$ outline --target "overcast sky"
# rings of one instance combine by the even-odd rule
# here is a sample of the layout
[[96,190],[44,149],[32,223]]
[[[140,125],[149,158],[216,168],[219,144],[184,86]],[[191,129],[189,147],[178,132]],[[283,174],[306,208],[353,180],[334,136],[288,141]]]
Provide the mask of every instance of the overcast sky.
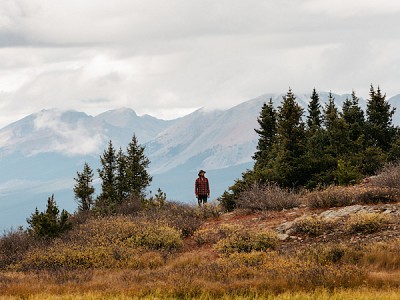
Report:
[[379,85],[389,97],[400,93],[400,0],[157,0],[0,0],[0,127],[44,108],[74,109],[93,115],[115,108],[130,107],[140,115],[147,113],[160,118],[172,118],[184,115],[200,107],[213,108],[227,108],[265,93],[285,93],[290,86],[295,93],[309,93],[314,87],[319,91],[332,91],[336,93],[351,93],[352,89],[361,97],[367,96],[370,84]]

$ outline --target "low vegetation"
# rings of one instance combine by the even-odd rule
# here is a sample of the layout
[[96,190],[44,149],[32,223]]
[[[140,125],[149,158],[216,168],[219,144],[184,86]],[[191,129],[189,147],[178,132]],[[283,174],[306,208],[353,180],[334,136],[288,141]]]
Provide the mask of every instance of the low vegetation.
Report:
[[[121,149],[117,154],[111,142],[101,158],[102,168],[98,170],[102,183],[102,191],[98,199],[93,198],[93,173],[88,164],[77,176],[74,190],[79,210],[73,215],[58,210],[54,197],[49,198],[46,212],[35,211],[28,220],[30,228],[6,232],[0,239],[0,299],[261,299],[397,299],[400,291],[400,221],[399,192],[400,164],[393,163],[400,144],[399,132],[390,125],[380,129],[380,120],[365,119],[354,93],[344,104],[343,114],[339,114],[331,96],[322,116],[319,111],[318,96],[314,91],[309,113],[315,117],[303,125],[302,110],[295,104],[293,92],[289,91],[277,112],[271,104],[264,106],[259,119],[260,139],[255,158],[255,168],[245,173],[219,201],[219,205],[210,204],[202,208],[167,201],[165,193],[160,190],[153,196],[145,198],[144,191],[152,180],[146,169],[149,163],[134,135],[125,154]],[[389,120],[394,112],[385,102],[385,97],[371,87],[367,116],[374,115],[371,103],[382,105]],[[363,176],[373,174],[387,161],[391,162],[381,172],[358,185]],[[135,176],[133,170],[140,170],[140,176]]]

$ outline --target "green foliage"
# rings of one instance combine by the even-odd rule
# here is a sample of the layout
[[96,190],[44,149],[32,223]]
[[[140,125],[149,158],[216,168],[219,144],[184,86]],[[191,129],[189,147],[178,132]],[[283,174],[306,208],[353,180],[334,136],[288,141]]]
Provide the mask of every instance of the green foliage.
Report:
[[84,167],[82,173],[77,172],[77,178],[73,178],[76,182],[74,189],[75,198],[78,202],[78,209],[81,211],[86,211],[90,209],[94,202],[93,197],[95,190],[92,184],[93,180],[93,171],[85,161]]
[[394,139],[396,134],[396,130],[392,124],[392,118],[395,112],[395,108],[391,108],[391,106],[386,100],[386,95],[382,95],[379,85],[376,91],[371,84],[370,91],[370,97],[367,102],[367,124],[368,128],[369,140],[370,145],[378,147],[385,151],[390,150],[391,145]]
[[337,169],[333,172],[335,179],[339,185],[349,185],[358,183],[362,178],[362,174],[361,174],[356,166],[353,166],[349,163],[341,159],[338,160],[338,165]]
[[30,225],[29,230],[34,236],[41,238],[54,238],[62,235],[66,231],[71,229],[72,225],[69,221],[69,213],[63,209],[60,215],[60,213],[56,203],[54,199],[54,194],[48,198],[47,207],[45,212],[41,212],[36,208],[35,212],[27,220],[28,224]]
[[126,161],[126,182],[128,189],[128,194],[135,194],[139,195],[144,196],[144,192],[146,188],[151,184],[152,178],[146,170],[150,164],[150,160],[144,155],[145,148],[139,144],[135,135],[133,135],[132,139],[127,148]]
[[310,101],[308,105],[307,127],[308,133],[312,136],[315,132],[316,131],[320,129],[322,125],[321,110],[321,106],[319,102],[319,96],[314,87],[311,97]]
[[261,110],[260,115],[257,119],[260,128],[255,130],[259,137],[257,148],[257,150],[252,158],[255,160],[257,165],[264,165],[267,161],[269,155],[276,135],[277,127],[277,114],[273,106],[272,97],[267,105],[265,102]]
[[150,162],[148,158],[144,155],[144,147],[140,146],[134,134],[125,154],[120,147],[117,154],[110,140],[107,148],[101,157],[101,163],[102,167],[98,169],[99,175],[102,181],[102,191],[95,203],[95,208],[100,214],[105,215],[114,214],[118,211],[126,211],[130,207],[136,207],[136,203],[130,203],[130,201],[136,202],[137,198],[145,199],[145,190],[149,185],[152,179],[146,170]]
[[144,205],[146,208],[151,207],[157,207],[159,208],[164,206],[167,202],[167,200],[166,193],[164,192],[159,188],[158,187],[157,193],[153,196],[147,197],[149,198],[142,200],[144,201]]
[[118,167],[116,154],[111,139],[108,144],[108,147],[100,158],[102,168],[97,169],[101,180],[101,186],[102,190],[96,201],[95,206],[96,210],[103,214],[110,214],[115,212],[115,208],[117,203],[119,202],[117,188],[117,179],[116,172]]
[[283,98],[281,104],[276,112],[271,101],[263,106],[258,121],[260,128],[255,131],[261,136],[254,156],[255,162],[253,169],[247,171],[218,199],[225,210],[230,211],[239,206],[239,202],[248,199],[240,197],[240,193],[249,193],[255,184],[277,183],[280,187],[297,188],[305,187],[310,190],[333,184],[348,185],[357,183],[364,177],[373,175],[388,162],[398,160],[400,156],[400,130],[392,125],[392,118],[394,111],[379,90],[375,91],[371,85],[371,90],[366,113],[360,108],[359,99],[353,90],[351,97],[345,100],[341,110],[336,106],[334,97],[330,92],[328,102],[322,109],[319,100],[319,96],[314,88],[308,107],[308,112],[306,126],[303,122],[303,109],[299,106],[293,93],[290,89]]

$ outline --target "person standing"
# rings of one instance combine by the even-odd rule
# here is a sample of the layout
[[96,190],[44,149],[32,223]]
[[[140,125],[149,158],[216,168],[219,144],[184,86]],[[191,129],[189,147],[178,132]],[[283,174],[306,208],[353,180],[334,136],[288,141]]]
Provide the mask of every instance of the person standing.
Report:
[[198,203],[199,207],[200,207],[204,206],[207,202],[207,200],[210,196],[210,189],[208,180],[205,176],[205,172],[204,170],[200,170],[198,174],[198,177],[195,182],[195,193],[197,200],[198,198]]

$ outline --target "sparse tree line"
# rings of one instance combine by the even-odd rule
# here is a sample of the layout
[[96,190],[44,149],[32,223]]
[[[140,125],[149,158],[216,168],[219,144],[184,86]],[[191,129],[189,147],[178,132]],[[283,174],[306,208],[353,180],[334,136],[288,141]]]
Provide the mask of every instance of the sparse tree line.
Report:
[[[82,172],[77,172],[76,182],[73,189],[76,200],[78,204],[78,213],[91,212],[102,216],[115,214],[120,210],[131,211],[137,209],[144,204],[153,203],[164,203],[166,196],[159,188],[157,195],[146,200],[145,190],[151,183],[152,179],[147,170],[150,160],[145,156],[144,152],[145,148],[139,144],[135,135],[134,135],[125,152],[120,148],[118,153],[110,140],[107,148],[100,157],[101,167],[97,170],[101,183],[101,193],[95,198],[95,189],[93,185],[94,175],[93,169],[85,162]],[[40,213],[37,208],[27,221],[30,226],[29,230],[35,235],[39,237],[55,237],[70,229],[72,225],[69,221],[69,213],[64,210],[60,213],[53,195],[48,198],[46,210]]]
[[313,90],[308,106],[306,116],[304,116],[304,109],[296,102],[296,98],[291,89],[282,98],[281,105],[276,109],[271,100],[263,105],[258,120],[259,128],[255,129],[259,136],[257,149],[253,157],[255,161],[253,169],[246,171],[218,200],[227,211],[235,208],[240,194],[255,184],[277,183],[281,188],[295,188],[304,187],[310,190],[334,184],[341,185],[347,185],[356,183],[366,176],[374,175],[384,164],[398,160],[400,156],[400,130],[392,124],[392,119],[395,109],[386,101],[386,95],[382,93],[379,87],[376,89],[371,85],[365,113],[359,105],[359,99],[353,91],[350,97],[345,100],[341,109],[334,103],[334,98],[330,92],[328,103],[322,106],[317,91]]
[[[359,100],[354,91],[351,96],[345,100],[341,109],[337,107],[331,92],[327,104],[322,107],[318,93],[313,90],[305,117],[303,108],[299,106],[291,89],[283,96],[280,107],[275,108],[271,100],[263,105],[258,118],[259,128],[255,129],[259,136],[257,149],[253,157],[255,163],[253,169],[246,171],[218,200],[225,211],[236,208],[239,195],[254,185],[275,184],[282,188],[306,188],[312,190],[334,184],[339,185],[347,185],[359,182],[363,177],[373,175],[387,163],[395,161],[400,157],[400,130],[391,123],[395,109],[386,101],[386,95],[371,85],[365,113],[359,105]],[[150,185],[152,178],[147,171],[150,161],[144,154],[144,149],[134,135],[125,152],[120,148],[118,153],[110,141],[107,148],[100,157],[101,167],[97,170],[101,181],[101,192],[95,199],[93,182],[94,174],[92,168],[86,163],[75,179],[74,193],[78,204],[78,213],[90,212],[101,216],[135,211],[148,204],[164,204],[167,196],[159,189],[155,197],[145,198],[145,190]],[[46,212],[35,211],[28,220],[30,231],[39,236],[52,237],[59,235],[70,228],[69,215],[64,209],[60,214],[53,196],[48,199]]]

